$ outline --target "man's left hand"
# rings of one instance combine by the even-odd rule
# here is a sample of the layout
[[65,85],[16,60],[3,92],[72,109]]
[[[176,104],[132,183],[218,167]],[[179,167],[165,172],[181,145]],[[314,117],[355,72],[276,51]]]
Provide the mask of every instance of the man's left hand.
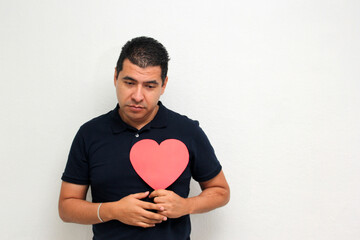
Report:
[[178,218],[185,215],[189,214],[189,208],[187,203],[187,199],[181,197],[172,191],[168,190],[154,190],[149,196],[150,198],[154,198],[154,203],[158,204],[164,208],[164,210],[162,211],[158,211],[158,213],[163,215],[169,218]]

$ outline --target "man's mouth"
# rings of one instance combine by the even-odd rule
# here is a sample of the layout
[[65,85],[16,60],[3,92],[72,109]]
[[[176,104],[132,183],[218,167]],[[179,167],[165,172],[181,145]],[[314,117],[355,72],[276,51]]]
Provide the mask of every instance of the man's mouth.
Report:
[[145,109],[145,107],[141,105],[135,105],[131,104],[133,105],[128,105],[129,108],[133,111],[140,111],[144,109]]
[[129,107],[134,108],[144,108],[144,106],[140,105],[129,105]]

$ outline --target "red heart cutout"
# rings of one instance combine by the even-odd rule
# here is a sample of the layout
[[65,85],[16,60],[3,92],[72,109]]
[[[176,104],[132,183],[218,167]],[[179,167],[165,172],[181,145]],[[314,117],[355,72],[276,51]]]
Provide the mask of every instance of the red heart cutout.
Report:
[[164,141],[159,145],[156,141],[149,139],[143,139],[132,146],[130,153],[130,160],[132,165],[137,173],[148,185],[154,189],[165,189],[173,183],[182,174],[189,162],[189,153],[185,144],[179,140],[173,139],[168,139]]

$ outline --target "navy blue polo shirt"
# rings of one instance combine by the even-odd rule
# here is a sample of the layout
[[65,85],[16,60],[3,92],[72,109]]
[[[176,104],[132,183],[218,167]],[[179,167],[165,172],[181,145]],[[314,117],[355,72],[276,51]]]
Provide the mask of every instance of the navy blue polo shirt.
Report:
[[[130,126],[123,121],[118,113],[119,105],[112,111],[93,119],[81,126],[74,139],[71,147],[66,167],[62,177],[62,181],[83,185],[91,185],[92,202],[108,202],[117,201],[130,194],[149,191],[154,191],[137,174],[131,164],[129,157],[130,150],[135,143],[144,139],[151,139],[159,143],[167,139],[176,139],[182,141],[189,150],[189,163],[178,179],[166,189],[173,191],[182,197],[188,197],[191,177],[200,182],[209,180],[216,176],[221,170],[221,166],[207,137],[200,127],[199,123],[166,108],[159,102],[159,109],[154,119],[140,130]],[[120,240],[124,239],[139,240],[145,239],[170,240],[185,240],[190,239],[190,217],[188,215],[175,219],[169,219],[151,228],[136,227],[127,225],[115,220],[93,225],[94,240]]]

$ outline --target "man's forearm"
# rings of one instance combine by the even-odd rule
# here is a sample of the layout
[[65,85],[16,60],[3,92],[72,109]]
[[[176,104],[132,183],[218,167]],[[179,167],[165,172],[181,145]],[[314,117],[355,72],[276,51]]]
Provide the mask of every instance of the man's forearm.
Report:
[[[70,222],[82,224],[96,224],[101,222],[97,215],[97,211],[99,206],[99,203],[92,203],[85,200],[72,198],[68,198],[70,199],[65,199],[60,202],[59,205],[59,214],[61,218],[64,222]],[[104,204],[100,208],[105,208]]]
[[213,188],[204,189],[198,196],[192,197],[187,199],[187,206],[189,214],[191,214],[204,213],[225,205],[227,204],[230,198],[230,196],[229,189],[218,187],[211,187]]

